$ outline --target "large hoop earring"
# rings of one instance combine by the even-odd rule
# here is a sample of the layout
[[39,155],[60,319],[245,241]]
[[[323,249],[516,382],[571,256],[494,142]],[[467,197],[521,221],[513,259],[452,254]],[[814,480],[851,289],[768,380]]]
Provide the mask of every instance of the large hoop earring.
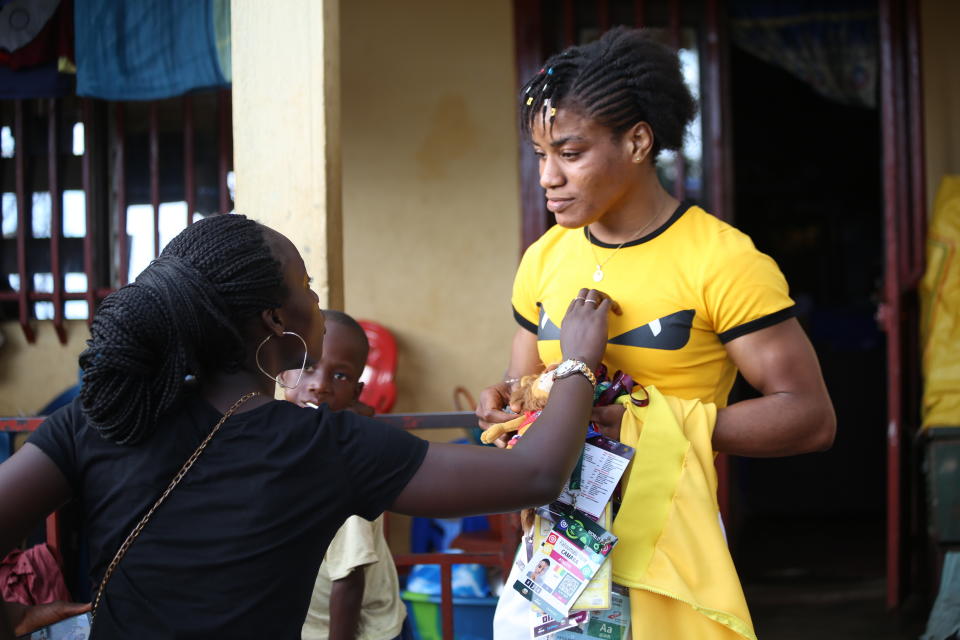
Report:
[[281,377],[282,371],[275,376],[271,376],[262,366],[259,359],[259,355],[262,348],[274,335],[270,334],[260,342],[255,353],[255,361],[259,370],[283,389],[294,389],[298,387],[302,379],[306,365],[308,348],[304,338],[294,332],[284,331],[282,335],[291,335],[296,337],[302,342],[304,349],[303,361],[295,384],[288,385],[281,381]]

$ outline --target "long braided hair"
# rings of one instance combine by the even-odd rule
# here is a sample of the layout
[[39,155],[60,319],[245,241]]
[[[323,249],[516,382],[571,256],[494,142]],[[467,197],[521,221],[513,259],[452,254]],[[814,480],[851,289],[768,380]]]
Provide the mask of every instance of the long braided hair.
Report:
[[273,254],[265,236],[269,229],[239,214],[210,216],[189,226],[168,244],[162,253],[134,281],[108,296],[99,307],[91,326],[91,337],[79,360],[82,371],[80,402],[89,423],[106,439],[121,444],[137,444],[152,433],[161,416],[175,406],[182,397],[186,376],[221,370],[238,370],[246,355],[240,328],[260,311],[280,306],[286,297],[281,266]]
[[523,86],[520,95],[520,126],[528,136],[539,118],[544,127],[552,123],[557,109],[562,108],[586,115],[619,136],[641,121],[647,122],[653,131],[652,158],[656,159],[661,149],[676,150],[681,147],[686,126],[693,120],[697,105],[684,81],[677,52],[654,40],[646,30],[617,27],[605,33],[599,40],[583,45],[570,47],[548,59],[541,70]]

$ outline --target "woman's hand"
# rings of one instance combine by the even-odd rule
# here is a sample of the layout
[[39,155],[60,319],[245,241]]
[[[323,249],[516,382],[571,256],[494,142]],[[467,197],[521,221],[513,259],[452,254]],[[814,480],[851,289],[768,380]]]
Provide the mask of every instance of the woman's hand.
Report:
[[48,604],[29,606],[18,603],[7,602],[3,603],[8,622],[12,625],[15,636],[24,635],[42,627],[50,625],[70,617],[90,611],[91,607],[90,603],[74,603],[62,601],[56,601]]
[[594,407],[591,414],[590,420],[602,435],[613,440],[620,441],[621,422],[626,409],[625,405],[619,404],[612,404],[604,406]]
[[[608,310],[617,313],[622,313],[618,304],[606,294],[597,290],[582,289],[571,305],[561,327],[561,347],[565,357],[581,358],[591,369],[596,369],[604,354],[607,342]],[[593,408],[590,419],[604,436],[619,441],[620,425],[625,409],[621,404]]]
[[575,358],[582,361],[593,370],[597,368],[604,354],[608,336],[608,313],[612,308],[614,303],[609,296],[598,290],[583,288],[570,304],[561,325],[560,337],[561,349],[565,359]]
[[[606,314],[591,313],[599,310],[599,304],[606,302],[613,313],[622,314],[620,306],[603,292],[582,289],[568,309],[568,314],[577,306],[584,307],[575,313],[578,319],[571,320],[564,342],[564,330],[561,331],[561,347],[565,356],[583,359],[587,365],[596,368],[602,356],[606,341]],[[509,402],[511,387],[506,381],[485,388],[480,394],[476,413],[481,428],[488,429],[491,425],[509,421],[517,416],[502,410]],[[544,370],[537,351],[536,335],[522,328],[517,331],[513,341],[510,367],[507,374],[519,378],[523,372],[529,373]],[[505,447],[509,437],[504,436],[493,443],[500,448]],[[588,362],[589,352],[596,352],[599,347],[599,355],[593,356],[594,362]],[[580,349],[582,344],[585,353],[576,353],[566,348]],[[588,347],[584,341],[586,337],[594,342]],[[598,316],[602,316],[602,327],[597,324]],[[587,315],[594,317],[592,321],[586,319]],[[591,302],[587,302],[589,292]],[[588,328],[588,323],[596,325]]]
[[[547,404],[535,424],[509,453],[484,447],[469,447],[431,443],[423,462],[416,473],[391,506],[391,510],[411,515],[455,516],[470,513],[497,512],[539,505],[556,498],[570,475],[583,448],[584,427],[590,418],[594,389],[584,376],[570,376],[555,381]],[[613,305],[610,299],[597,291],[584,289],[570,304],[561,327],[561,344],[565,357],[579,357],[588,366],[596,367],[604,353],[607,337],[607,314]],[[489,405],[505,403],[506,385],[485,390]],[[511,366],[510,372],[524,369]],[[482,487],[476,483],[482,477]]]
[[[485,389],[480,393],[478,404],[475,412],[479,419],[479,426],[485,430],[493,425],[509,421],[517,417],[517,414],[506,412],[501,409],[509,403],[510,385],[506,382],[502,382]],[[513,434],[507,433],[492,441],[497,448],[505,448],[509,439]]]

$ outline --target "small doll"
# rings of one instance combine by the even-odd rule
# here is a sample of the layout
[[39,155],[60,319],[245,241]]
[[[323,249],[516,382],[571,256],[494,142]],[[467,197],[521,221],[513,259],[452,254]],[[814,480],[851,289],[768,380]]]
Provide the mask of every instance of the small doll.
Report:
[[[520,415],[509,421],[492,425],[481,434],[481,441],[486,444],[490,444],[504,434],[517,432],[506,445],[508,449],[513,447],[528,429],[537,419],[545,407],[554,382],[553,371],[558,365],[554,364],[541,374],[523,376],[511,393],[508,405],[510,410]],[[643,388],[629,376],[620,371],[616,371],[612,379],[607,378],[607,368],[601,364],[596,372],[598,383],[594,391],[594,406],[604,406],[614,403],[619,396],[629,394],[631,402],[638,406],[645,406],[648,401],[646,397],[638,398],[633,395],[635,387]],[[521,527],[527,536],[533,530],[535,509],[523,509],[520,514]],[[587,438],[600,435],[590,423],[586,433]]]
[[[486,444],[491,444],[503,434],[517,432],[508,443],[506,448],[512,448],[545,408],[553,383],[553,371],[558,365],[552,364],[541,374],[523,376],[509,397],[509,407],[518,417],[503,423],[494,424],[481,434],[481,441]],[[633,392],[635,387],[643,388],[629,376],[618,370],[611,379],[607,379],[607,368],[601,364],[597,372],[598,383],[594,392],[594,406],[606,406],[614,403],[619,396],[630,395],[631,402],[638,406],[646,406],[647,400],[634,397]],[[587,436],[599,435],[590,424]]]
[[551,367],[545,373],[523,376],[517,386],[511,393],[509,401],[509,408],[520,416],[504,423],[494,424],[481,434],[481,441],[486,444],[490,444],[502,435],[509,433],[517,432],[507,444],[507,448],[512,448],[530,426],[539,416],[546,404],[553,384],[553,372]]

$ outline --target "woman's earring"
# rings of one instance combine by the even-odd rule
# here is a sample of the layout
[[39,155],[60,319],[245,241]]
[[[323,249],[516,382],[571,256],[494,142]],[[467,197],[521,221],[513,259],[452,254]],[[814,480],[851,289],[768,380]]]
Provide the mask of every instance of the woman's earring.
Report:
[[262,348],[274,335],[270,334],[259,344],[255,354],[255,361],[257,366],[262,373],[273,380],[282,388],[287,389],[294,389],[298,387],[302,379],[306,365],[308,348],[304,339],[298,334],[294,332],[284,331],[282,335],[291,335],[296,337],[302,342],[304,349],[304,353],[302,363],[296,381],[293,385],[288,385],[283,382],[281,378],[282,371],[275,376],[271,376],[262,366],[259,359],[259,355]]

